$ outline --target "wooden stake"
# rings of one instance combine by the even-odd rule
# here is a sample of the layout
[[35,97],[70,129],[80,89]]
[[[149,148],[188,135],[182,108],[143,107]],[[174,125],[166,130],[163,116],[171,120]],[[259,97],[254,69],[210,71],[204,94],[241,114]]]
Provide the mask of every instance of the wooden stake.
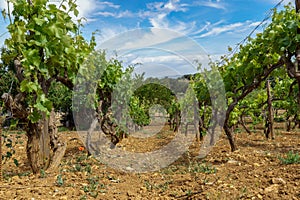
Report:
[[275,138],[274,133],[274,116],[272,104],[272,98],[270,86],[270,80],[267,80],[267,88],[268,102],[267,100],[268,104],[268,130],[266,134],[266,137],[269,138],[269,133],[271,133],[271,138],[273,139]]

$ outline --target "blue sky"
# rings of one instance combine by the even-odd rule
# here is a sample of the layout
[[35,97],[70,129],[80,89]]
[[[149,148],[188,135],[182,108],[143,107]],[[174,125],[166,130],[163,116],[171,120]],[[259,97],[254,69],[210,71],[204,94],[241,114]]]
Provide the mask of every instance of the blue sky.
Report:
[[[266,16],[270,11],[280,0],[126,0],[113,0],[109,1],[95,0],[77,0],[79,6],[80,16],[86,18],[85,26],[82,30],[87,39],[95,29],[101,31],[97,36],[98,48],[102,48],[113,51],[117,50],[118,55],[122,55],[126,64],[140,62],[146,65],[157,62],[158,69],[163,65],[169,65],[172,60],[174,64],[178,60],[177,66],[185,64],[178,62],[183,59],[186,63],[191,62],[196,59],[201,60],[204,55],[208,54],[214,59],[218,59],[221,55],[228,54],[227,50],[228,46],[234,47],[239,42],[247,36]],[[0,24],[0,45],[2,45],[4,40],[8,35],[1,36],[5,31],[6,24],[1,17]],[[180,73],[189,73],[190,69],[182,67]],[[6,7],[5,0],[0,0],[0,5],[1,9]],[[285,0],[280,7],[281,8],[291,0]],[[54,3],[59,0],[53,0]]]

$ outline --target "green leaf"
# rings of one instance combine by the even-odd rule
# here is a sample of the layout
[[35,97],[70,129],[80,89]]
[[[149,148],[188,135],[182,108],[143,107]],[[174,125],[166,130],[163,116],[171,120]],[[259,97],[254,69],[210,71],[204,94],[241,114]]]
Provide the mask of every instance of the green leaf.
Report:
[[42,118],[42,116],[38,111],[34,109],[34,111],[28,116],[30,117],[28,117],[31,122],[34,123],[38,122],[38,120]]
[[30,82],[26,79],[25,79],[21,82],[20,87],[21,92],[30,92],[37,91],[39,87],[37,83],[31,82]]
[[19,164],[18,160],[14,158],[14,163],[16,166],[17,168],[19,165]]
[[45,21],[44,19],[39,19],[41,18],[34,17],[33,19],[37,25],[42,26]]
[[10,152],[6,152],[6,156],[7,158],[11,158],[12,157],[12,153]]
[[74,9],[74,14],[77,18],[79,14],[79,11],[76,9]]

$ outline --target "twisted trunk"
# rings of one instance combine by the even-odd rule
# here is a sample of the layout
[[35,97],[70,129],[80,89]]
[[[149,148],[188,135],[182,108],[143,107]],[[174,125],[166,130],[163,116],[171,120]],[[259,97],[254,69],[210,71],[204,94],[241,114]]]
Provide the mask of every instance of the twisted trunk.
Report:
[[55,123],[55,114],[53,110],[48,118],[45,113],[42,114],[42,118],[36,123],[29,123],[26,131],[28,139],[27,144],[27,156],[32,170],[35,174],[40,172],[40,170],[48,170],[48,171],[57,169],[65,153],[66,148],[66,144],[61,137],[59,137],[57,133],[57,129]]
[[29,112],[25,107],[23,102],[25,94],[20,93],[14,97],[7,93],[2,95],[6,108],[11,112],[13,117],[18,119],[26,124],[27,124],[25,129],[27,137],[27,145],[26,147],[27,157],[33,172],[34,173],[38,173],[42,170],[55,170],[59,165],[61,160],[64,155],[66,148],[66,144],[62,138],[58,134],[58,133],[55,121],[55,113],[53,109],[49,116],[47,116],[46,113],[41,113],[42,117],[37,123],[33,123],[28,120]]

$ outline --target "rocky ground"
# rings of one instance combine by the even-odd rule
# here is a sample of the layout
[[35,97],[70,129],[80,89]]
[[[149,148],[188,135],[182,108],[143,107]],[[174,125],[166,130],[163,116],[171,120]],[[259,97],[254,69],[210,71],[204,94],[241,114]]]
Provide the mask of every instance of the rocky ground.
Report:
[[[217,143],[206,157],[202,159],[197,158],[201,143],[194,142],[190,149],[171,165],[158,171],[145,173],[127,173],[113,169],[103,164],[93,157],[88,157],[79,139],[71,139],[78,137],[76,132],[61,132],[69,140],[66,154],[58,170],[54,172],[48,173],[43,171],[39,174],[33,175],[26,160],[26,135],[13,132],[3,133],[7,139],[12,139],[13,148],[16,152],[2,166],[2,182],[0,186],[0,199],[125,199],[295,199],[300,199],[300,164],[283,164],[282,160],[291,161],[300,150],[300,131],[286,132],[281,129],[276,129],[276,140],[266,140],[260,130],[250,135],[243,132],[236,133],[236,140],[239,150],[231,153],[226,137],[222,135]],[[146,152],[158,148],[171,140],[174,134],[166,129],[160,133],[140,141],[136,138],[125,138],[119,146],[129,151]],[[3,155],[11,149],[3,146]],[[287,158],[289,151],[291,157]],[[18,167],[14,162],[18,161]]]

